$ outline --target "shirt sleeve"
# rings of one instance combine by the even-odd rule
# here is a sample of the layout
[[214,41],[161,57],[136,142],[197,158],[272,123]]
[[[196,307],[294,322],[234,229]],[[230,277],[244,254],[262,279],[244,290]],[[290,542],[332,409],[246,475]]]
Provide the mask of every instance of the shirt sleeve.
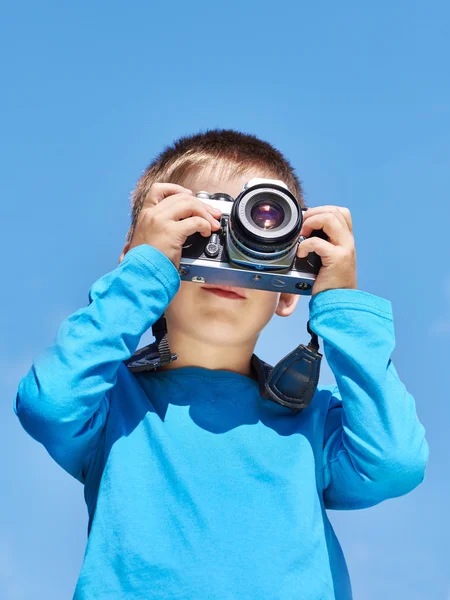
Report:
[[54,341],[44,352],[35,358],[29,371],[20,382],[13,407],[24,429],[35,439],[43,444],[54,460],[75,478],[84,483],[84,466],[88,456],[97,447],[109,410],[109,392],[115,384],[120,365],[135,352],[142,335],[162,314],[180,287],[180,278],[176,267],[163,253],[149,245],[143,244],[130,249],[117,267],[97,280],[90,288],[88,305],[69,316],[60,324]]
[[428,447],[423,426],[417,417],[414,399],[401,381],[391,360],[395,339],[391,302],[360,290],[336,289],[319,293],[310,299],[310,327],[323,341],[325,354],[337,384],[331,395],[324,430],[323,453],[323,496],[326,509],[357,509],[372,506],[386,499],[403,495],[415,488],[424,478],[428,455]]

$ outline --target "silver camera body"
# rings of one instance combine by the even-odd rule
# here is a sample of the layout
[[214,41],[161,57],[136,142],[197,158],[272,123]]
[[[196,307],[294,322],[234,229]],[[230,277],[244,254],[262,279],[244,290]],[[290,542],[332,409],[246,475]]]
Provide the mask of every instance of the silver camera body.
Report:
[[[198,233],[189,236],[183,245],[179,273],[182,280],[206,284],[224,285],[278,292],[309,295],[321,265],[320,257],[313,252],[303,259],[296,256],[298,246],[305,238],[300,236],[304,210],[283,181],[270,179],[254,178],[247,182],[236,199],[225,193],[210,194],[203,190],[195,195],[204,202],[221,210],[221,229],[207,238]],[[322,230],[310,234],[328,239]]]

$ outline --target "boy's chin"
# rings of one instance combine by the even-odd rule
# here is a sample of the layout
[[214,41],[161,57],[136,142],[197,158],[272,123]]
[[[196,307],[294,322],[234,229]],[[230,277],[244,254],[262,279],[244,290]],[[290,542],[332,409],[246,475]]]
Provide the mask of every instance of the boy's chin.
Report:
[[189,331],[190,335],[194,338],[213,343],[218,346],[224,345],[224,346],[244,343],[254,337],[248,328],[248,322],[244,330],[241,323],[236,320],[216,319],[208,319],[206,318],[201,321],[190,322]]

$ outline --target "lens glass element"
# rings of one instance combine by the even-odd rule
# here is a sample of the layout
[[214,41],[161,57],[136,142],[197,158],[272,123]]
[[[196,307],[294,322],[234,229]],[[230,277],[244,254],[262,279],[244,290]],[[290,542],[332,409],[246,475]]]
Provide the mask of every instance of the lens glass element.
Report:
[[269,200],[261,200],[263,201],[256,202],[251,209],[251,213],[250,214],[254,224],[263,229],[272,229],[281,225],[284,219],[285,214],[283,208],[276,202]]

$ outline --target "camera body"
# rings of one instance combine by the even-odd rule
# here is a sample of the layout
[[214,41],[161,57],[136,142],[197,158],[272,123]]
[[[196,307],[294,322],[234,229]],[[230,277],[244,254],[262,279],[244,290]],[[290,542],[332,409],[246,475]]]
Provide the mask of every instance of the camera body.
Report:
[[[220,229],[207,238],[198,233],[189,236],[183,245],[179,271],[181,280],[212,284],[306,295],[311,294],[313,284],[321,266],[320,257],[312,251],[304,259],[296,256],[298,246],[305,238],[300,235],[305,211],[283,181],[278,180],[255,178],[245,184],[236,199],[225,193],[198,192],[195,196],[206,203],[219,208],[222,212]],[[314,230],[311,235],[328,239],[322,230]]]

